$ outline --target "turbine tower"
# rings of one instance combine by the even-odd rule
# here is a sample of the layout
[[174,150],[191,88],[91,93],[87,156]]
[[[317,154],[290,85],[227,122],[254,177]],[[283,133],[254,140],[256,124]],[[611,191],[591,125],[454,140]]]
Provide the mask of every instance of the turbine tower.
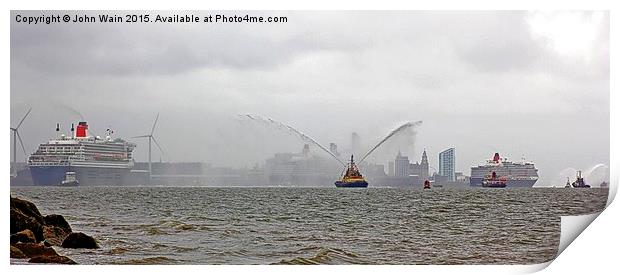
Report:
[[163,150],[156,140],[154,136],[153,135],[159,117],[159,113],[158,113],[155,120],[150,133],[151,134],[132,137],[133,138],[148,138],[149,143],[148,150],[148,158],[149,178],[149,185],[150,183],[152,172],[152,157],[151,159],[152,153],[152,142],[153,144],[153,141],[160,151],[162,155],[164,154]]
[[17,144],[17,139],[19,139],[19,141],[25,156],[27,156],[27,154],[20,135],[19,134],[18,130],[19,128],[22,124],[31,111],[31,107],[29,109],[22,119],[20,121],[16,127],[12,127],[10,128],[13,133],[13,149],[14,147],[13,154],[13,171],[12,175],[16,176],[17,174],[16,158]]

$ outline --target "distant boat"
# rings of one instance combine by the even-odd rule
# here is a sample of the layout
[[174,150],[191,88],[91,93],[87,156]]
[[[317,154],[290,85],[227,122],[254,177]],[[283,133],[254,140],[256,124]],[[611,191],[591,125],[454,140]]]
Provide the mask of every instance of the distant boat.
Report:
[[429,180],[425,180],[424,182],[424,186],[423,189],[431,189],[431,185]]
[[507,180],[506,176],[498,177],[495,171],[493,171],[491,175],[486,175],[482,182],[482,187],[493,188],[505,188],[507,185]]
[[79,182],[76,177],[76,173],[70,171],[65,173],[65,178],[59,185],[59,186],[66,187],[70,187],[79,186]]
[[590,188],[591,186],[586,184],[582,176],[581,175],[581,171],[577,171],[577,177],[576,181],[572,183],[572,186],[575,188]]
[[352,187],[365,188],[368,186],[368,182],[364,178],[355,164],[353,159],[353,155],[351,155],[350,162],[346,170],[341,179],[335,182],[336,187]]

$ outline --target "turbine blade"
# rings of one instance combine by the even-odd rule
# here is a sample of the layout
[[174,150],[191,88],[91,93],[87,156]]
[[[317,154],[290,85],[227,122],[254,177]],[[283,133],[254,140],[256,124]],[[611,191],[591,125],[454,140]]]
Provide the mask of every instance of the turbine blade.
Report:
[[152,139],[154,142],[156,146],[157,146],[161,153],[161,157],[165,159],[166,154],[165,153],[159,144],[153,136]]
[[18,131],[15,131],[15,133],[16,133],[21,146],[24,154],[27,158],[27,154],[25,148],[25,147],[21,138],[21,136],[20,136]]
[[17,127],[15,127],[16,130],[19,129],[19,128],[23,122],[29,114],[31,112],[32,108],[29,108],[29,110],[27,112],[18,124]]
[[157,123],[159,117],[159,113],[158,113],[154,122],[153,127],[152,125],[152,130],[150,134],[151,135],[153,134]]
[[158,147],[161,153],[164,154],[164,151],[163,150],[155,138],[156,137],[152,137],[152,139],[157,147]]
[[145,138],[151,136],[149,135],[142,135],[140,136],[135,136],[130,138]]

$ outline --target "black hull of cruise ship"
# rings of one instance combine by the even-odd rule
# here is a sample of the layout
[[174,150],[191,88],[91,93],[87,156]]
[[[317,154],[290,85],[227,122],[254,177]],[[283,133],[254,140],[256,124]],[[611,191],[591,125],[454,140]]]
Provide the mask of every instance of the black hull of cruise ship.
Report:
[[31,166],[30,171],[32,176],[33,184],[36,186],[58,186],[65,178],[65,172],[75,172],[77,180],[79,181],[79,186],[117,186],[126,185],[130,170],[126,168],[110,168],[74,166]]

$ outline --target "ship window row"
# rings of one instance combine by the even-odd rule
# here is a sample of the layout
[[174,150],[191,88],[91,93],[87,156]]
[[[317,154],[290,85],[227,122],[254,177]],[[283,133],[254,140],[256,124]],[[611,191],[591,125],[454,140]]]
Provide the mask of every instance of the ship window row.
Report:
[[76,152],[80,150],[80,147],[74,146],[42,146],[39,151],[44,152]]
[[127,152],[127,150],[125,150],[122,148],[85,148],[85,151],[92,152]]
[[85,153],[89,154],[102,153],[115,153],[117,154],[122,153],[126,153],[126,151],[112,150],[99,150],[95,151],[89,150],[85,150],[78,148],[70,148],[72,147],[67,148],[55,147],[57,148],[52,147],[50,148],[40,148],[37,153],[69,153],[73,154],[78,153]]

